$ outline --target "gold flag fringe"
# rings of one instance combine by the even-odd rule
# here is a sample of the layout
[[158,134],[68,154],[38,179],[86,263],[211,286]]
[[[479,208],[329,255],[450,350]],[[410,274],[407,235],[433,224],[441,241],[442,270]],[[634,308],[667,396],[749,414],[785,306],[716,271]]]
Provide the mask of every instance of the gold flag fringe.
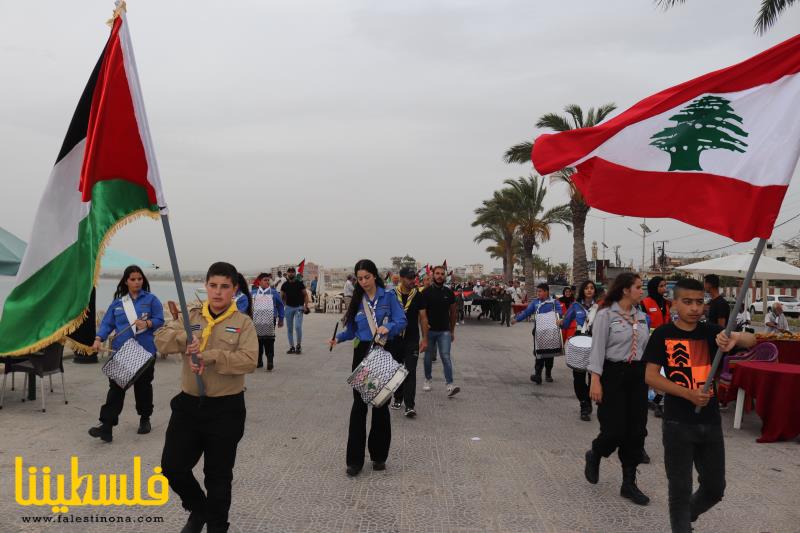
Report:
[[[32,344],[11,352],[0,354],[4,356],[22,356],[39,351],[56,342],[65,343],[77,351],[85,355],[95,352],[91,346],[87,346],[66,337],[80,327],[87,317],[89,310],[87,306],[78,316],[72,319],[49,336]],[[94,271],[93,288],[97,285],[100,273],[101,259],[110,240],[121,228],[139,218],[146,217],[158,220],[159,213],[148,208],[144,208],[133,212],[118,221],[105,234],[98,249]]]

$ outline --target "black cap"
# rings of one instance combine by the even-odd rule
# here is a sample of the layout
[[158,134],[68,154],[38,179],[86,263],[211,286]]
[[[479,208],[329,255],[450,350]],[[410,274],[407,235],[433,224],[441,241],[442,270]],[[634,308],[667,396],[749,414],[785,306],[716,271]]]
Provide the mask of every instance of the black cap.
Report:
[[402,267],[399,272],[399,276],[408,279],[412,279],[416,277],[416,271],[413,269],[409,267]]

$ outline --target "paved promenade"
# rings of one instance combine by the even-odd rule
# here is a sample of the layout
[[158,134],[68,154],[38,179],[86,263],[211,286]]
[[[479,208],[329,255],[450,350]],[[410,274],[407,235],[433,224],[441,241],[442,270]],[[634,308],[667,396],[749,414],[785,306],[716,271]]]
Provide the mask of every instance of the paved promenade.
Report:
[[[349,480],[343,470],[351,391],[345,383],[352,355],[348,345],[337,346],[331,355],[324,344],[335,323],[334,315],[307,315],[302,355],[286,355],[285,330],[279,330],[275,373],[258,372],[247,377],[247,426],[239,448],[234,480],[231,532],[389,532],[474,533],[497,532],[669,532],[660,422],[651,416],[646,447],[654,462],[639,467],[639,486],[653,499],[648,507],[638,507],[618,496],[621,473],[616,456],[602,463],[600,484],[592,486],[583,479],[583,455],[598,430],[597,422],[580,422],[570,374],[562,359],[556,362],[555,383],[536,386],[528,380],[532,364],[530,326],[524,323],[508,328],[484,321],[458,326],[453,352],[460,395],[447,399],[440,362],[434,368],[434,391],[421,391],[422,369],[420,360],[417,419],[409,420],[392,410],[392,444],[386,472],[372,472],[369,462],[360,476]],[[89,437],[86,430],[95,423],[108,386],[98,365],[78,365],[65,361],[68,405],[62,404],[59,377],[53,394],[48,393],[47,413],[39,412],[39,403],[20,402],[21,391],[8,393],[0,417],[0,532],[178,532],[187,518],[173,493],[164,507],[71,508],[69,516],[139,520],[163,518],[163,523],[25,524],[22,517],[55,516],[48,508],[19,507],[14,498],[14,456],[23,455],[26,465],[50,466],[54,473],[69,473],[69,456],[78,455],[83,473],[130,473],[133,455],[141,455],[145,477],[159,462],[169,415],[169,399],[178,392],[179,361],[174,357],[156,362],[153,433],[136,435],[137,421],[131,389],[111,445]],[[761,422],[755,413],[745,415],[742,431],[732,430],[732,410],[722,414],[726,440],[727,488],[725,499],[695,525],[698,532],[800,532],[800,447],[797,442],[756,444]],[[196,470],[202,480],[202,462]]]

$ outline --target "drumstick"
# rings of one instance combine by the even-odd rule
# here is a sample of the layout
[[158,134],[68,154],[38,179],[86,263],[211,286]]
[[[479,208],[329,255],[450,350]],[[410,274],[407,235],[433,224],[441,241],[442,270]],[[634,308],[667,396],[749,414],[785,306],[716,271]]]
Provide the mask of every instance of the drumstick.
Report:
[[[337,320],[333,334],[332,339],[333,340],[335,340],[339,325],[339,321]],[[332,352],[333,346],[332,344],[329,348],[329,352]]]

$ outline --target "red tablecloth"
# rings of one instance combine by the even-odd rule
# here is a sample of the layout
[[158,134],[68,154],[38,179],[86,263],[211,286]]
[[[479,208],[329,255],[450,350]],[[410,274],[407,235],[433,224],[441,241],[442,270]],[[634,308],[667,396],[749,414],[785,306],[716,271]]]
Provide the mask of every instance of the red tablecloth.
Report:
[[780,440],[790,440],[800,434],[800,402],[797,395],[800,390],[800,365],[746,361],[737,364],[730,390],[743,389],[746,393],[745,407],[748,412],[753,397],[756,402],[756,410],[763,423],[761,436],[756,442],[774,442]]
[[778,348],[778,361],[781,363],[787,363],[800,365],[800,341],[794,341],[774,339],[759,339],[756,343],[771,342]]
[[514,314],[516,315],[520,313],[526,309],[528,305],[529,304],[512,304],[512,309]]

